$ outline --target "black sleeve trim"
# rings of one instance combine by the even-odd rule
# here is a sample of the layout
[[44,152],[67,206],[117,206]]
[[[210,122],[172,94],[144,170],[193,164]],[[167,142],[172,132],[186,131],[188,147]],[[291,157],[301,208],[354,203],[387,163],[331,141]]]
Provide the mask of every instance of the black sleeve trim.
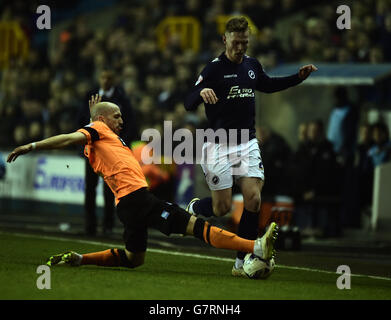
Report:
[[82,128],[84,129],[90,133],[91,137],[91,143],[92,143],[100,139],[99,134],[96,130],[90,127],[86,127]]

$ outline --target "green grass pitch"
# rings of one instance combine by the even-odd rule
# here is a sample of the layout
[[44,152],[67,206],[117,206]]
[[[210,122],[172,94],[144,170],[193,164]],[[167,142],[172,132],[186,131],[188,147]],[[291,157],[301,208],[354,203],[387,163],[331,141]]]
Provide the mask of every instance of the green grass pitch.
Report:
[[364,277],[351,277],[351,290],[339,290],[336,285],[338,274],[316,272],[278,267],[278,260],[274,274],[268,280],[255,280],[235,278],[230,275],[233,262],[222,260],[222,261],[191,256],[173,255],[152,251],[147,253],[146,262],[143,266],[135,269],[90,266],[72,267],[64,265],[50,267],[51,289],[38,289],[36,283],[38,278],[37,267],[45,262],[46,257],[69,250],[73,250],[82,253],[98,251],[108,249],[108,246],[88,244],[81,241],[49,239],[37,236],[14,235],[10,233],[0,233],[0,281],[1,285],[0,299],[43,299],[47,300],[56,299],[75,300],[82,299],[93,300],[97,299],[132,300],[222,300],[226,299],[241,300],[262,300],[279,299],[290,300],[313,299],[391,299],[391,281]]

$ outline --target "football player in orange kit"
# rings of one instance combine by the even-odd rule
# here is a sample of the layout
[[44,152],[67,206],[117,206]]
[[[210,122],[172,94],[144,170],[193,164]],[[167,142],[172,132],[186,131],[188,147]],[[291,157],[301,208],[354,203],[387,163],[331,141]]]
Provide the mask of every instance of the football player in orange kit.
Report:
[[148,228],[154,228],[168,236],[173,233],[179,234],[192,235],[214,247],[254,253],[262,259],[267,260],[271,259],[274,253],[274,244],[277,233],[277,225],[273,222],[263,237],[255,240],[247,240],[225,230],[211,225],[204,220],[191,215],[177,205],[159,199],[147,190],[148,186],[140,165],[129,148],[118,135],[123,124],[119,107],[111,102],[101,102],[97,94],[90,99],[90,107],[92,123],[72,133],[59,135],[18,147],[8,155],[7,162],[15,161],[18,156],[34,150],[60,149],[75,144],[85,145],[84,152],[95,172],[102,175],[114,194],[119,219],[124,225],[124,235],[125,249],[114,248],[98,252],[82,254],[71,251],[53,256],[48,259],[47,264],[54,265],[63,262],[76,266],[88,264],[104,266],[121,266],[133,268],[142,265],[144,262],[147,245]]

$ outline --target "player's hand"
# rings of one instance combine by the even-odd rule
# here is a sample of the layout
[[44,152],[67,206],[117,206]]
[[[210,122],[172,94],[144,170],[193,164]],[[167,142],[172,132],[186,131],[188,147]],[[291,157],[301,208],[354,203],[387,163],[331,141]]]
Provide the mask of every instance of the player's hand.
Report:
[[300,68],[299,73],[299,77],[301,80],[305,80],[311,73],[318,70],[318,68],[312,64],[308,65],[306,65]]
[[207,88],[203,88],[205,89],[201,90],[200,95],[203,99],[204,102],[210,104],[216,104],[218,100],[218,99],[213,89]]
[[89,101],[89,106],[90,112],[91,114],[91,110],[93,107],[94,106],[100,102],[101,102],[102,96],[98,95],[100,94],[94,94],[96,95],[92,95],[90,100]]
[[20,146],[15,149],[9,154],[7,158],[7,162],[10,162],[8,163],[15,161],[18,156],[30,152],[33,148],[32,144],[31,143],[29,144],[25,144],[27,145]]

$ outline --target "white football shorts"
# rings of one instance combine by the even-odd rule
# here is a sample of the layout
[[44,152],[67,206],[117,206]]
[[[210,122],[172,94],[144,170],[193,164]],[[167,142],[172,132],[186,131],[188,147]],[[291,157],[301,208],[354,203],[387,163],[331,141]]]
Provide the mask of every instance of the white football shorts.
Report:
[[231,146],[226,144],[218,144],[210,142],[204,143],[202,149],[202,157],[200,163],[210,190],[221,190],[233,187],[233,182],[242,177],[256,177],[264,180],[264,169],[257,139],[255,138],[246,143]]

